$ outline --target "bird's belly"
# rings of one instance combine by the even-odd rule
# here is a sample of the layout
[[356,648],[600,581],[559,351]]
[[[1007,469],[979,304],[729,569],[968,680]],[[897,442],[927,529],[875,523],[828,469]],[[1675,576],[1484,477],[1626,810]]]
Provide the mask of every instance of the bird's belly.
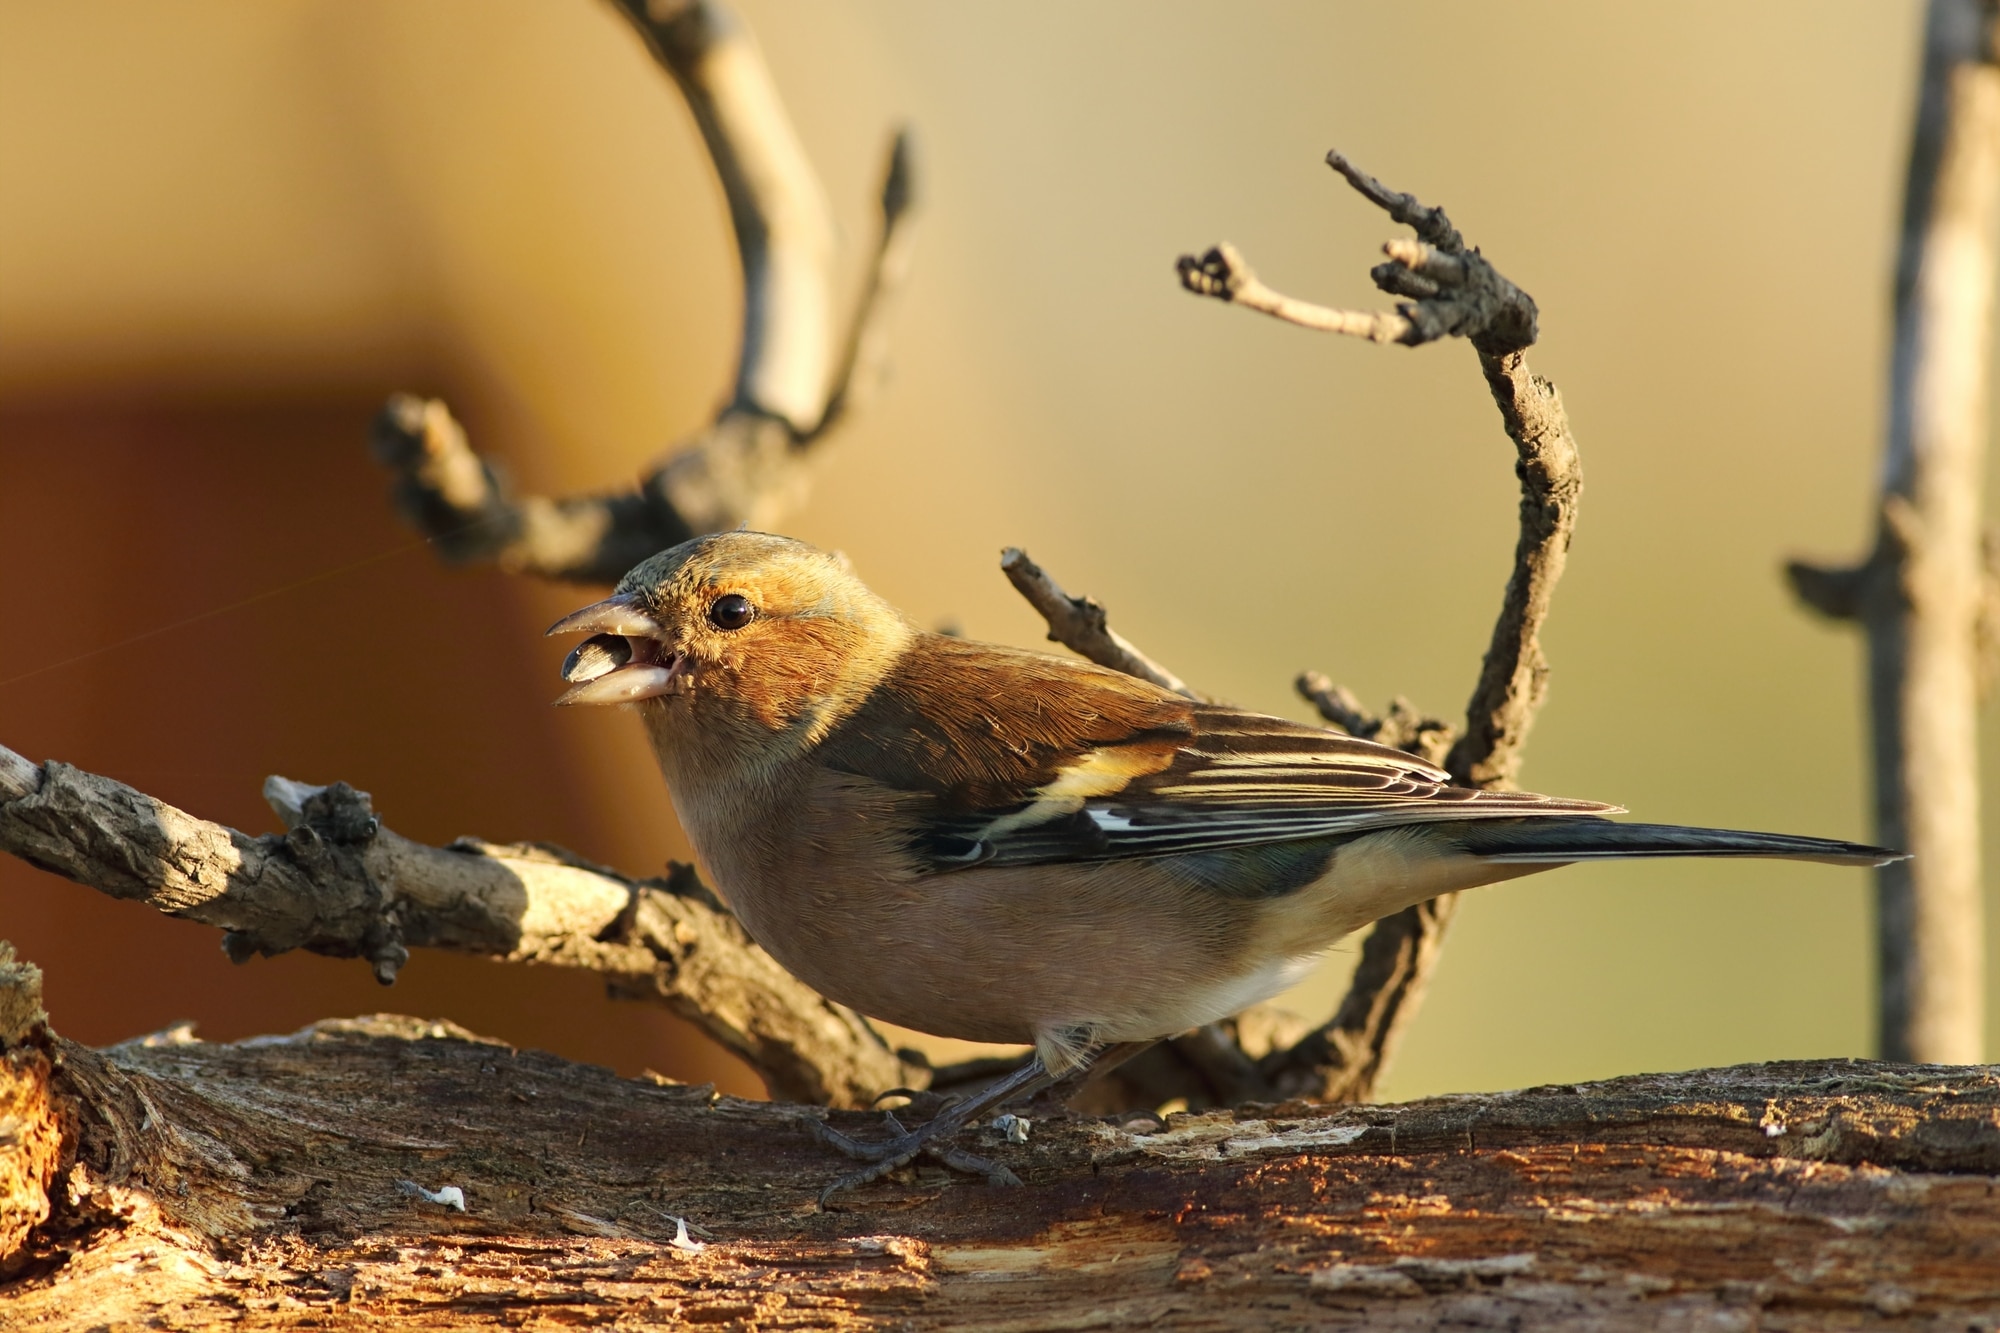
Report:
[[753,934],[780,963],[822,994],[874,1018],[935,1035],[987,1042],[1030,1043],[1051,1032],[1077,1028],[1108,1040],[1150,1040],[1228,1017],[1291,986],[1334,942],[1370,921],[1436,894],[1501,876],[1467,858],[1442,859],[1398,830],[1344,846],[1320,879],[1285,894],[1236,896],[1190,885],[1160,862],[1145,860],[979,868],[935,874],[884,874],[881,856],[846,858],[823,845],[784,866],[735,877],[726,858],[715,858],[718,887]]
[[747,926],[781,964],[826,996],[875,1018],[936,1035],[988,1042],[1028,1043],[1050,1030],[1075,1025],[1117,1040],[1146,1040],[1218,1020],[1286,988],[1310,963],[1310,957],[1249,956],[1244,950],[1256,937],[1257,903],[1223,899],[1167,881],[1146,861],[1091,865],[988,868],[871,882],[824,864],[783,877],[781,892],[724,892]]
[[1149,1040],[1218,1022],[1277,996],[1303,980],[1324,956],[1319,953],[1268,959],[1247,972],[1222,977],[1172,994],[1157,997],[1153,1008],[1114,1014],[1094,1024],[1095,1034],[1102,1040],[1122,1042]]

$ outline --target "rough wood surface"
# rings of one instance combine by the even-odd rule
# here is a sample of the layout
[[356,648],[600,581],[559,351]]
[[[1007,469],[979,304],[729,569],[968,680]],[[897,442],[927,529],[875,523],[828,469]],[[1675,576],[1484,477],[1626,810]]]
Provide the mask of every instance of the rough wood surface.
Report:
[[[1656,1329],[1994,1328],[2000,1306],[2000,1080],[1993,1071],[1832,1062],[1755,1066],[1366,1108],[1289,1105],[1120,1123],[1055,1115],[1036,1119],[1025,1145],[980,1135],[1027,1183],[1008,1191],[925,1170],[863,1189],[824,1213],[812,1201],[835,1164],[794,1123],[798,1109],[718,1098],[707,1087],[657,1086],[407,1018],[323,1023],[288,1037],[209,1046],[172,1033],[95,1052],[33,1033],[0,1061],[0,1098],[12,1120],[0,1167],[14,1217],[34,1212],[32,1172],[17,1170],[30,1137],[60,1135],[61,1167],[42,1176],[51,1204],[0,1290],[0,1322],[11,1328],[307,1328],[711,1324],[738,1329],[1417,1328]],[[867,1114],[835,1113],[842,1127],[868,1132]]]

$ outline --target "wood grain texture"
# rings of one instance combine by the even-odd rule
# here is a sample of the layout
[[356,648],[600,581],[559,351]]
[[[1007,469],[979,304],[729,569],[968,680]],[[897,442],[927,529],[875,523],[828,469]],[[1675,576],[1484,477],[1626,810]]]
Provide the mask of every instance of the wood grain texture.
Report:
[[[1745,1067],[1366,1108],[1287,1105],[1127,1123],[1047,1115],[1022,1146],[978,1134],[1028,1182],[1006,1191],[924,1170],[859,1191],[828,1212],[812,1202],[833,1164],[782,1108],[614,1075],[415,1020],[384,1017],[322,1024],[287,1038],[214,1046],[166,1036],[94,1052],[43,1034],[26,1045],[53,1064],[51,1109],[64,1149],[53,1214],[16,1259],[24,1274],[0,1290],[0,1321],[11,1327],[354,1327],[394,1318],[411,1326],[709,1324],[746,1329],[1150,1327],[1201,1329],[1334,1327],[1747,1328],[1995,1327],[2000,1300],[2000,1080],[1990,1071],[1840,1061]],[[6,1063],[1,1098],[34,1079],[19,1059]],[[461,1189],[464,1213],[410,1191]],[[869,1115],[835,1112],[836,1124],[869,1133]]]

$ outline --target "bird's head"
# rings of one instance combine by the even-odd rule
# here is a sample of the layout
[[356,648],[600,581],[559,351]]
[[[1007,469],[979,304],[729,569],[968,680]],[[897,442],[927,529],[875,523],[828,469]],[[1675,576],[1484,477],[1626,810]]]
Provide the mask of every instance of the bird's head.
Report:
[[590,634],[566,659],[561,672],[571,687],[556,700],[559,705],[641,703],[662,722],[687,717],[780,732],[835,718],[845,703],[870,689],[917,632],[900,613],[864,586],[839,558],[787,537],[739,531],[694,538],[646,560],[626,574],[611,597],[566,616],[547,632]]

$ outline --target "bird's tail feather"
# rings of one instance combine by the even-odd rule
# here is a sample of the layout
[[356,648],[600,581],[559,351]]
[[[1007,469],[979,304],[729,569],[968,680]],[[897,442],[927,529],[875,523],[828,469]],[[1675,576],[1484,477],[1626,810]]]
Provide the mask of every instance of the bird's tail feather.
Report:
[[1782,834],[1650,824],[1618,823],[1595,817],[1468,821],[1454,830],[1454,840],[1467,852],[1494,864],[1553,865],[1591,860],[1661,857],[1762,857],[1816,861],[1834,864],[1872,866],[1903,859],[1906,853],[1838,840]]

